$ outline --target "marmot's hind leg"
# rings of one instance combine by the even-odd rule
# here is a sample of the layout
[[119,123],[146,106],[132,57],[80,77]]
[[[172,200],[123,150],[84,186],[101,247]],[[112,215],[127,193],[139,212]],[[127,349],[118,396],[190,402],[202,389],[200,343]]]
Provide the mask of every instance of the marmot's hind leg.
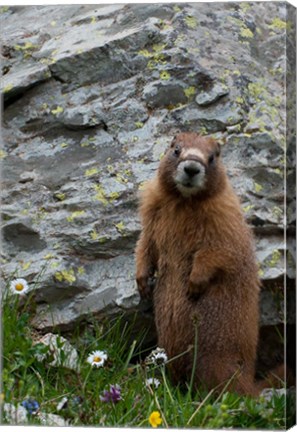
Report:
[[260,389],[255,385],[254,378],[254,371],[250,368],[245,368],[237,357],[233,357],[229,355],[224,355],[217,353],[216,355],[206,356],[197,361],[196,380],[197,387],[201,386],[209,389],[213,389],[217,392],[225,391],[223,392],[235,392],[242,395],[248,394],[252,396],[258,396]]

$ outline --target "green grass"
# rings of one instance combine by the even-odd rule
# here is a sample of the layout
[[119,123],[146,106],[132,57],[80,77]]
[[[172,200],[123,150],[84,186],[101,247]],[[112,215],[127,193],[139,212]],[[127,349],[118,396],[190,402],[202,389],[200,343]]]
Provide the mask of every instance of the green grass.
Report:
[[[57,414],[68,420],[70,425],[150,427],[149,417],[153,411],[159,411],[163,422],[159,427],[181,428],[186,427],[214,429],[221,428],[286,429],[285,406],[295,402],[285,400],[285,396],[275,396],[269,401],[259,398],[241,397],[235,394],[225,393],[217,395],[203,391],[195,393],[172,385],[168,376],[166,365],[145,367],[143,358],[151,352],[142,352],[143,333],[134,342],[131,335],[135,334],[135,323],[127,320],[124,316],[99,322],[95,320],[81,332],[77,331],[72,334],[71,343],[78,350],[80,369],[78,373],[61,366],[55,367],[49,365],[51,359],[46,346],[33,342],[34,334],[30,322],[34,309],[34,292],[23,296],[12,295],[7,288],[2,298],[3,336],[3,367],[2,402],[16,405],[29,398],[38,401],[41,412]],[[121,400],[115,404],[102,402],[100,396],[111,384],[121,386]],[[89,354],[95,350],[105,350],[108,358],[102,367],[93,367],[86,361]],[[161,383],[157,389],[145,386],[145,380],[149,377],[157,377]],[[57,406],[64,397],[68,397],[68,406],[57,412]],[[38,414],[30,416],[30,424],[40,424]],[[41,354],[48,354],[48,359],[41,361],[35,357]],[[293,422],[293,416],[288,422]]]

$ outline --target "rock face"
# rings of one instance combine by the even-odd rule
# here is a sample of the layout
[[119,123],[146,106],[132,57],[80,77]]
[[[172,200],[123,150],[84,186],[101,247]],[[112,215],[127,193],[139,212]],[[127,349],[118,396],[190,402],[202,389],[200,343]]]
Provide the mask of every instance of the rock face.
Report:
[[[273,325],[283,323],[283,286],[287,277],[288,304],[294,304],[294,239],[295,212],[294,191],[289,186],[294,184],[294,123],[286,132],[286,71],[294,61],[294,9],[284,2],[256,3],[223,3],[36,6],[2,8],[0,17],[3,33],[2,67],[3,71],[2,88],[4,99],[2,166],[3,270],[8,278],[13,273],[32,281],[42,271],[42,277],[34,285],[38,307],[34,323],[37,328],[45,330],[57,325],[64,329],[70,328],[80,319],[90,315],[142,310],[134,281],[134,249],[140,228],[137,212],[137,197],[144,181],[152,177],[167,146],[176,130],[193,130],[205,134],[212,133],[224,143],[223,156],[232,182],[241,199],[248,220],[255,228],[260,274],[263,280],[262,303],[262,325]],[[287,246],[284,245],[284,217],[287,217]],[[285,179],[287,183],[287,214],[284,213]],[[292,322],[295,313],[293,308],[287,319]],[[288,157],[285,163],[285,143],[287,142]],[[283,268],[285,255],[288,269]]]

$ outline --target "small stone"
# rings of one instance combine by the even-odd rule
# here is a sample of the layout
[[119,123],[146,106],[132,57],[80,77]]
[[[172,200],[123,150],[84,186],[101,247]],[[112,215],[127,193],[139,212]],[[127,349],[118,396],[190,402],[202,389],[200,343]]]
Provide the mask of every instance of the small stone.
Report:
[[5,420],[8,424],[27,424],[28,422],[27,410],[22,406],[19,404],[15,406],[9,403],[4,403],[3,408],[3,416]]
[[38,415],[38,416],[43,426],[44,425],[54,427],[64,427],[69,426],[69,422],[62,417],[58,415],[49,413],[45,413],[41,412]]
[[230,93],[227,87],[228,86],[219,83],[215,83],[213,87],[208,91],[199,92],[195,99],[196,103],[201,106],[207,106],[214,103],[220,99],[222,97]]
[[53,360],[48,364],[56,367],[60,366],[77,371],[79,370],[79,360],[77,352],[68,341],[64,337],[50,333],[48,333],[41,338],[37,343],[41,343],[49,347],[49,350],[47,354],[39,355],[38,359],[41,361],[46,361],[47,356],[53,357]]

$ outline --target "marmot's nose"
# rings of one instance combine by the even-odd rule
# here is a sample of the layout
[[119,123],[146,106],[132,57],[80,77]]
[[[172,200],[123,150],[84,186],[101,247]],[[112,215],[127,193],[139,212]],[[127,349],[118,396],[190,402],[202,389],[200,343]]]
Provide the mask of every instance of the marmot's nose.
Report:
[[184,166],[184,171],[189,177],[193,177],[198,174],[200,173],[200,168],[198,164],[194,162],[190,162]]

